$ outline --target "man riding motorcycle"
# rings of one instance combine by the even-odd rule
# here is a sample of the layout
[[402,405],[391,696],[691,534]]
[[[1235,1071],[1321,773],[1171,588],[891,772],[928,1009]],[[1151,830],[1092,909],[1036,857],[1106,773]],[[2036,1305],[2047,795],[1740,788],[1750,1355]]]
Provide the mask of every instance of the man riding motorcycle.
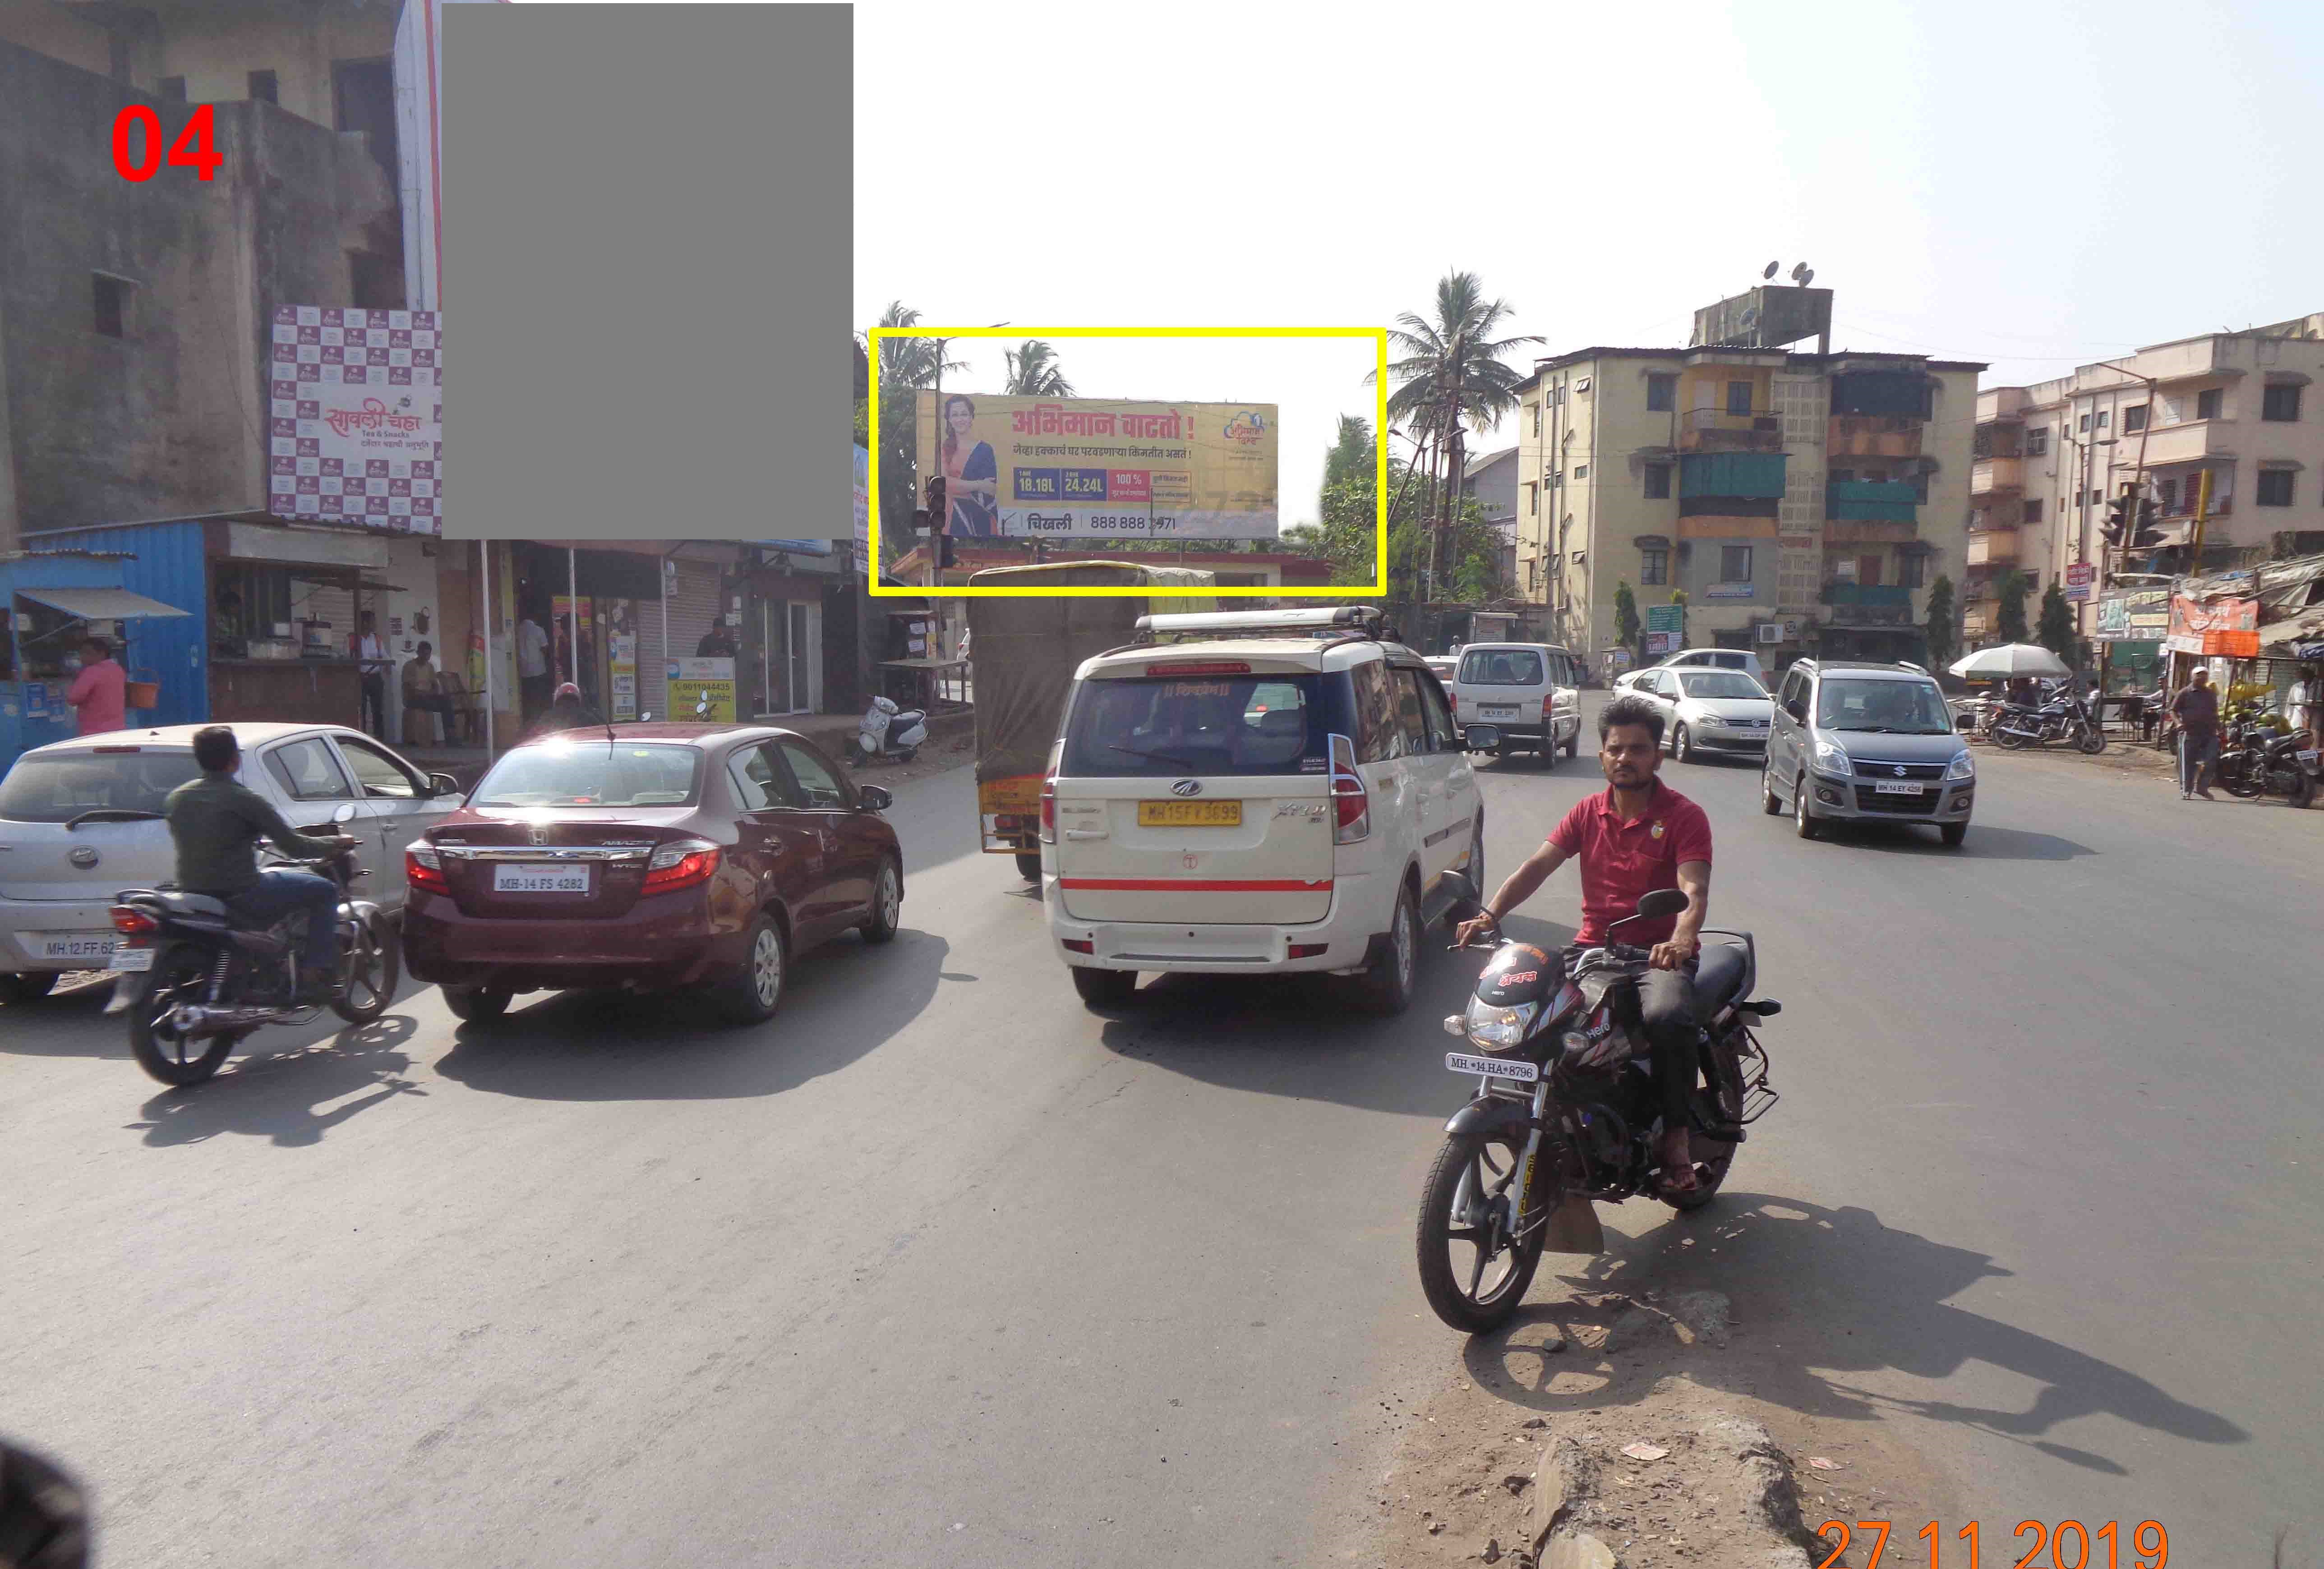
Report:
[[1639,983],[1641,1025],[1649,1043],[1664,1115],[1658,1165],[1665,1190],[1683,1195],[1696,1187],[1690,1141],[1691,1103],[1696,1082],[1696,1023],[1692,984],[1701,950],[1699,934],[1707,916],[1711,854],[1711,830],[1702,809],[1657,779],[1665,720],[1657,707],[1635,695],[1610,702],[1600,716],[1600,765],[1609,788],[1576,804],[1536,852],[1512,873],[1477,916],[1458,928],[1459,942],[1494,929],[1570,858],[1581,862],[1582,923],[1574,945],[1582,949],[1603,944],[1609,923],[1630,914],[1645,894],[1660,888],[1683,890],[1689,901],[1683,913],[1640,923],[1630,941],[1651,948],[1651,970]]
[[285,867],[257,868],[253,850],[261,840],[272,841],[286,857],[321,858],[352,849],[356,841],[346,836],[309,837],[293,830],[267,800],[235,779],[242,758],[235,732],[226,726],[210,726],[196,733],[191,747],[203,775],[174,789],[165,801],[163,813],[176,848],[177,881],[181,889],[223,901],[236,916],[254,923],[269,923],[295,909],[306,911],[306,935],[300,950],[299,1001],[327,1004],[336,980],[337,884],[316,872]]

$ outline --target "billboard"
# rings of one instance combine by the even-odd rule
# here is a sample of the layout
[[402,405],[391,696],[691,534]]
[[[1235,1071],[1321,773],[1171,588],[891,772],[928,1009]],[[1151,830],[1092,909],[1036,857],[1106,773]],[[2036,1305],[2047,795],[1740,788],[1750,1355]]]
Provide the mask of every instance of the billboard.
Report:
[[2173,594],[2171,601],[2167,643],[2172,651],[2206,656],[2255,657],[2259,653],[2258,603],[2255,600],[2229,598],[2202,601],[2183,594]]
[[2111,592],[2098,599],[2094,639],[2100,641],[2161,641],[2168,635],[2171,595],[2167,588]]
[[945,394],[940,420],[934,391],[921,391],[918,399],[918,472],[923,481],[940,475],[946,480],[949,534],[955,538],[990,537],[1273,539],[1277,532],[1276,406],[1264,404],[1188,404]]
[[438,486],[442,436],[439,325],[436,312],[285,306],[273,309],[269,353],[269,509],[274,516],[427,534],[439,534]]

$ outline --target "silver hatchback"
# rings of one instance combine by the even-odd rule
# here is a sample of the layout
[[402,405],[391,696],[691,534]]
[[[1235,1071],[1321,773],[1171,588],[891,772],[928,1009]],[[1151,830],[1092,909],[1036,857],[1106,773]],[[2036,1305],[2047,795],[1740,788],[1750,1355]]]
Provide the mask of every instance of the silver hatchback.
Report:
[[1969,823],[1976,784],[1974,762],[1940,687],[1928,674],[1909,666],[1802,659],[1786,671],[1777,695],[1763,776],[1763,807],[1770,816],[1789,810],[1800,837],[1812,839],[1824,821],[1873,821],[1934,826],[1948,846],[1962,843]]

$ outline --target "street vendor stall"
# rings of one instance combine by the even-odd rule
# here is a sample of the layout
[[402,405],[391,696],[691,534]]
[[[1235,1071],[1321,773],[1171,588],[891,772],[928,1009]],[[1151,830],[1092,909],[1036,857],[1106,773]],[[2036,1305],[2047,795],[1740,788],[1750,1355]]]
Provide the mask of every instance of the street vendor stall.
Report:
[[0,555],[0,769],[11,764],[22,751],[76,734],[76,715],[64,697],[74,678],[67,661],[90,635],[106,638],[129,676],[125,717],[131,724],[148,722],[159,693],[154,673],[140,665],[137,628],[149,619],[183,618],[190,612],[122,588],[122,556],[106,553],[59,551]]

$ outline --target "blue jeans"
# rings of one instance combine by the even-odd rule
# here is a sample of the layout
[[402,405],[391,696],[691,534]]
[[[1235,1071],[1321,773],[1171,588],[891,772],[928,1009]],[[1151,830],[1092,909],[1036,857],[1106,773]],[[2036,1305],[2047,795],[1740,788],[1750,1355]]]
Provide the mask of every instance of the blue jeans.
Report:
[[260,885],[226,901],[237,914],[249,921],[269,924],[300,907],[307,911],[306,932],[300,945],[300,964],[306,968],[325,968],[336,966],[336,913],[340,896],[337,885],[329,878],[310,871],[277,867],[263,870]]
[[2180,779],[2183,794],[2207,788],[2218,757],[2218,738],[2216,730],[2197,733],[2182,730],[2179,741]]

